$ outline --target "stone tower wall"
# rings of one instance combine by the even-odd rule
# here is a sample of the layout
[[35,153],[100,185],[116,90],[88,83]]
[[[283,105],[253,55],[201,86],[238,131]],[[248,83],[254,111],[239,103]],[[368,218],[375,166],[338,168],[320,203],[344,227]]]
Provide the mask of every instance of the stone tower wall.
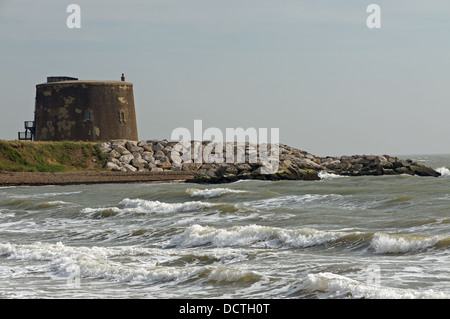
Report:
[[37,85],[36,90],[35,123],[36,127],[35,141],[59,141],[63,140],[82,141],[107,141],[113,139],[119,139],[138,140],[133,90],[133,84],[125,81],[63,81],[59,82],[49,82]]

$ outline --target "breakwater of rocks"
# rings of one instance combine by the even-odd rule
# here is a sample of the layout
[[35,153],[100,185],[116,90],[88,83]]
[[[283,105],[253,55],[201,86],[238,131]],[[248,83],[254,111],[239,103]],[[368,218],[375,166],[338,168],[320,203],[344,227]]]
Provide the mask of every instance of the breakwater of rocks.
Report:
[[[228,163],[226,159],[227,143],[222,144],[223,150],[214,149],[209,154],[223,155],[223,163],[199,162],[188,163],[180,159],[183,153],[171,152],[178,142],[170,142],[166,140],[150,140],[142,141],[113,140],[99,145],[107,158],[106,168],[112,171],[132,172],[141,171],[155,172],[174,171],[187,171],[194,172],[196,176],[193,182],[204,183],[223,183],[246,179],[275,180],[319,180],[324,173],[346,176],[363,176],[398,175],[402,174],[439,177],[441,174],[433,169],[408,159],[404,159],[387,155],[359,155],[332,157],[320,157],[284,144],[278,144],[277,169],[269,173],[263,170],[264,165],[259,159],[263,152],[270,151],[270,145],[255,145],[247,143],[233,143],[231,148],[237,155],[240,147],[246,159]],[[212,143],[204,141],[201,145],[202,151]]]

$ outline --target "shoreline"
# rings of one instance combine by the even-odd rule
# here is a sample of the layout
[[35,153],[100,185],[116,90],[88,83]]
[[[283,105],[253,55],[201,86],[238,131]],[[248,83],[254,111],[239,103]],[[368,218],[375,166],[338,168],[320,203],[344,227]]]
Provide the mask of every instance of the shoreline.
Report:
[[59,185],[101,184],[116,183],[144,183],[185,182],[194,179],[196,173],[170,171],[172,172],[115,172],[107,171],[103,172],[93,171],[82,171],[78,172],[59,172],[55,173],[37,172],[0,172],[0,186],[36,186]]
[[[404,159],[387,155],[357,155],[334,157],[328,156],[322,157],[282,144],[277,144],[275,150],[273,145],[260,145],[249,143],[231,144],[232,157],[230,162],[228,155],[228,145],[218,146],[212,150],[208,145],[191,145],[185,150],[178,150],[178,143],[165,140],[132,141],[124,140],[115,140],[99,144],[76,142],[4,142],[0,141],[0,186],[31,186],[124,183],[143,183],[186,182],[202,184],[219,184],[251,179],[272,181],[283,180],[321,180],[320,172],[344,176],[414,175],[436,177],[441,176],[440,172],[408,159]],[[195,154],[201,161],[187,162],[183,157],[190,152]]]

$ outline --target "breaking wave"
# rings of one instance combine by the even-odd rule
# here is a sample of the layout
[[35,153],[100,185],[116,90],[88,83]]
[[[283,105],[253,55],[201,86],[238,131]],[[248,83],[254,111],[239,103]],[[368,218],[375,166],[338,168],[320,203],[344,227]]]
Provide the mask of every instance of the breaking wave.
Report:
[[226,188],[201,189],[192,188],[188,188],[187,190],[186,188],[186,193],[190,194],[190,196],[195,197],[202,197],[206,198],[217,197],[226,194],[246,193],[246,191],[241,190],[237,190]]
[[214,204],[198,201],[192,201],[180,203],[166,203],[158,201],[154,201],[138,199],[132,199],[126,198],[119,203],[124,206],[124,209],[129,209],[140,212],[146,212],[169,213],[180,212],[193,211],[205,208],[214,206]]
[[222,266],[218,266],[208,271],[208,281],[214,282],[225,283],[233,283],[237,282],[242,283],[248,282],[252,283],[253,282],[257,282],[262,276],[251,271],[246,271]]
[[69,205],[70,203],[63,201],[49,201],[47,202],[41,203],[37,206],[40,208],[48,208],[64,206]]
[[214,206],[214,204],[198,201],[192,201],[180,203],[168,203],[157,201],[138,199],[134,199],[124,198],[119,204],[120,207],[112,207],[86,208],[82,209],[82,213],[95,216],[100,215],[100,217],[105,217],[114,216],[123,213],[167,213],[186,212],[199,210]]
[[441,176],[450,176],[450,170],[448,168],[444,167],[439,167],[441,168],[438,168],[435,170],[441,174]]
[[19,194],[11,195],[7,196],[10,198],[19,199],[38,199],[49,198],[59,196],[70,195],[79,194],[83,192],[81,191],[74,191],[72,192],[55,192],[36,194]]
[[302,195],[293,195],[277,197],[259,200],[245,202],[237,205],[239,206],[260,209],[270,209],[282,207],[285,208],[296,207],[300,207],[306,205],[336,205],[336,204],[348,206],[351,204],[349,203],[345,203],[345,199],[343,195],[335,194],[306,194]]
[[450,248],[450,237],[442,236],[410,235],[375,233],[330,231],[323,231],[310,228],[288,229],[256,225],[236,226],[224,229],[207,226],[201,226],[197,224],[186,228],[184,232],[171,239],[165,246],[169,248],[180,248],[205,246],[215,247],[251,246],[276,249],[293,248],[305,248],[322,245],[347,249],[358,249],[377,254],[412,253],[428,249],[445,249]]
[[324,171],[320,171],[318,174],[319,178],[323,180],[329,179],[342,178],[346,176],[344,176],[339,175],[332,173],[331,173]]
[[7,209],[0,209],[0,219],[10,217],[14,217],[15,215],[15,213],[14,212]]
[[191,247],[206,246],[219,247],[240,246],[255,245],[270,248],[296,248],[313,246],[336,240],[345,235],[345,233],[321,231],[307,228],[296,230],[289,230],[273,227],[269,227],[256,225],[236,226],[225,229],[220,229],[208,226],[192,225],[186,229],[183,233],[174,238],[167,243],[167,247]]
[[[236,282],[243,283],[255,283],[262,277],[254,272],[218,265],[198,266],[194,265],[168,266],[160,264],[157,259],[166,260],[170,258],[164,250],[148,248],[124,247],[107,248],[103,247],[75,247],[67,246],[60,242],[54,244],[37,242],[32,244],[22,245],[7,243],[0,243],[0,256],[5,256],[9,259],[40,263],[33,266],[35,272],[40,272],[61,279],[65,279],[72,275],[74,265],[79,269],[80,278],[99,278],[119,282],[142,283],[151,284],[163,282],[181,282],[186,280],[199,278],[214,283],[232,283]],[[114,257],[122,256],[139,256],[141,260],[144,256],[151,261],[144,264],[122,263],[114,261]]]
[[323,298],[341,298],[364,299],[446,299],[450,298],[450,296],[442,292],[431,290],[420,291],[413,289],[405,289],[389,287],[362,282],[337,274],[326,272],[314,274],[309,274],[300,287],[301,290],[305,290],[317,294]]
[[148,249],[137,249],[130,247],[117,248],[87,247],[73,247],[67,246],[61,243],[51,244],[38,242],[30,245],[0,244],[0,255],[6,255],[10,259],[30,261],[45,261],[50,262],[43,266],[36,267],[36,271],[51,273],[55,276],[61,278],[68,278],[72,273],[70,269],[75,266],[79,269],[81,277],[98,278],[122,282],[143,282],[148,283],[172,281],[182,281],[197,275],[205,271],[204,267],[197,266],[189,267],[171,267],[159,266],[156,262],[137,266],[130,264],[119,263],[109,259],[114,256],[151,254],[153,252]]
[[406,253],[415,252],[432,248],[446,248],[450,247],[450,237],[446,236],[411,235],[399,234],[390,235],[382,233],[375,233],[371,242],[371,247],[374,249],[375,253],[383,254],[394,253]]

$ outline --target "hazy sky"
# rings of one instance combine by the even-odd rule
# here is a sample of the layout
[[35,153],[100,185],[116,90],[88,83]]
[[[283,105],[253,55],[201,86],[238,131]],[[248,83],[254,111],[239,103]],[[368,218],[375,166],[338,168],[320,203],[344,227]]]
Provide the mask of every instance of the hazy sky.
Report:
[[[137,116],[139,139],[169,138],[176,127],[185,127],[193,131],[194,119],[203,120],[203,127],[234,128],[279,128],[280,142],[320,155],[450,153],[450,0],[370,0],[157,0],[151,1],[85,0],[42,0],[38,1],[0,0],[0,139],[17,139],[25,120],[33,120],[36,84],[46,82],[46,76],[59,75],[73,76],[83,80],[119,80],[122,73],[133,83]],[[368,29],[366,7],[373,2],[381,6],[381,29]],[[81,7],[81,29],[68,29],[66,7],[73,2]]]

